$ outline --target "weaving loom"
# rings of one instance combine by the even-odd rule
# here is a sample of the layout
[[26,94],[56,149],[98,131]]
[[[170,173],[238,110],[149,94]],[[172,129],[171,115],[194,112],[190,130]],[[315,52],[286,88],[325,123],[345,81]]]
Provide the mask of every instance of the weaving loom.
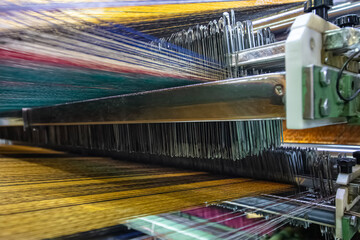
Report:
[[304,3],[300,1],[166,1],[96,1],[78,0],[34,1],[9,0],[0,3],[0,218],[0,239],[273,239],[359,239],[360,218],[360,128],[359,21],[360,3],[355,1],[310,0]]

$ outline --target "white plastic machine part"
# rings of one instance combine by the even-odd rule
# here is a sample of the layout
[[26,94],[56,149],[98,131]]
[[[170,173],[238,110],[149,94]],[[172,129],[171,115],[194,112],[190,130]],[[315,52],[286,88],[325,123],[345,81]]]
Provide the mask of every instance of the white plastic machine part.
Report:
[[348,197],[349,192],[348,188],[348,184],[356,178],[360,176],[360,165],[357,165],[352,168],[352,173],[348,174],[340,173],[338,176],[336,183],[342,186],[337,189],[335,206],[336,206],[335,220],[336,226],[335,231],[335,235],[336,239],[342,239],[342,219],[344,215],[345,210],[349,210],[360,200],[360,196],[358,196],[350,203],[349,204]]
[[338,27],[326,21],[313,13],[298,16],[292,26],[290,33],[286,41],[285,50],[286,80],[286,112],[287,128],[292,129],[303,129],[329,125],[346,122],[346,118],[328,118],[312,120],[307,120],[303,118],[303,104],[302,77],[303,67],[314,65],[321,66],[322,34],[328,30],[337,29]]
[[343,173],[339,173],[337,179],[336,183],[340,185],[347,185],[352,181],[360,176],[360,165],[356,164],[358,165],[353,166],[352,169],[352,173],[348,174]]
[[336,239],[342,239],[343,236],[342,231],[342,217],[344,216],[344,212],[347,206],[348,194],[348,188],[346,187],[342,187],[337,189],[335,205],[336,205],[335,220],[335,235]]
[[335,231],[335,235],[336,239],[342,239],[343,237],[342,223],[342,219],[344,215],[345,210],[347,211],[351,209],[360,199],[360,196],[357,196],[353,201],[349,203],[348,200],[349,191],[347,186],[343,186],[345,187],[340,187],[337,189],[335,205],[336,206],[335,219],[335,225],[336,223]]

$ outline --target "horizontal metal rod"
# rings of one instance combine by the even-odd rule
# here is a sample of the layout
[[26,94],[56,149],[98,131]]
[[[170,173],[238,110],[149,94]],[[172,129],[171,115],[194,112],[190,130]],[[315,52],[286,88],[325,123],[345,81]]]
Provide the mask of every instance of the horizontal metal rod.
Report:
[[237,66],[246,68],[247,67],[253,68],[270,69],[274,67],[278,69],[282,67],[285,71],[285,41],[282,41],[258,47],[237,52],[231,55],[231,66],[233,67]]
[[188,86],[171,88],[124,95],[115,96],[47,107],[27,109],[23,114],[25,125],[33,126],[50,125],[106,124],[121,123],[150,123],[173,122],[208,121],[248,120],[261,119],[274,119],[285,118],[285,112],[283,100],[285,93],[285,72],[280,72],[219,81],[196,84]]
[[[254,31],[262,28],[269,27],[276,35],[278,40],[282,39],[286,39],[288,34],[288,30],[291,26],[297,16],[304,14],[304,10],[303,6],[299,7],[293,8],[286,11],[282,12],[268,16],[263,18],[257,19],[253,21]],[[335,6],[329,10],[329,20],[334,21],[338,17],[349,14],[360,14],[360,2],[347,2],[349,3],[340,4]]]
[[290,202],[295,202],[295,203],[311,205],[324,209],[329,209],[333,210],[337,208],[336,207],[332,205],[328,205],[319,203],[306,201],[304,200],[300,200],[295,198],[283,197],[275,195],[267,194],[261,194],[261,196],[269,197],[270,198],[274,198]]
[[298,143],[283,143],[282,146],[285,147],[292,147],[311,148],[315,148],[319,151],[325,151],[336,154],[342,153],[346,153],[351,154],[355,151],[360,151],[360,146],[353,145],[349,145],[325,144],[318,144]]
[[[304,222],[307,222],[324,226],[331,227],[335,227],[334,220],[334,211],[329,210],[319,209],[315,206],[310,209],[305,213],[300,213],[292,214],[291,209],[296,211],[296,207],[302,206],[302,204],[287,203],[283,202],[285,203],[270,205],[275,202],[270,200],[269,198],[265,205],[264,202],[256,201],[257,199],[262,200],[256,197],[252,198],[245,198],[232,201],[225,201],[221,203],[230,205],[253,210],[257,212],[262,212],[270,214],[278,215],[280,216],[297,220]],[[256,204],[252,203],[256,202]]]
[[[285,40],[257,47],[236,52],[230,55],[230,66],[232,67],[253,68],[257,68],[265,70],[278,69],[283,69],[280,71],[285,71]],[[360,34],[360,30],[355,28],[346,28],[344,29],[338,29],[329,31],[324,34],[323,39],[323,49],[329,51],[333,51],[335,50],[345,52],[344,50],[354,49],[359,46],[358,41]],[[344,38],[349,38],[345,42],[340,45],[338,39],[342,39]]]

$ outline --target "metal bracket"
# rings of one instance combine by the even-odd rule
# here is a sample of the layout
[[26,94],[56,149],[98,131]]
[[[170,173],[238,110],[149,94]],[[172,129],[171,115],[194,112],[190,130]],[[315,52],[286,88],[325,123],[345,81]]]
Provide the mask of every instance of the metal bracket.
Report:
[[336,222],[335,234],[337,239],[344,239],[343,236],[343,226],[344,211],[349,211],[360,199],[360,195],[359,195],[351,201],[349,201],[349,184],[355,179],[360,176],[360,165],[357,165],[353,167],[353,172],[349,174],[340,173],[338,176],[336,183],[343,186],[338,188],[336,195],[336,199],[335,206],[336,204],[335,224]]
[[336,239],[338,239],[349,240],[343,238],[344,234],[343,233],[343,224],[344,212],[349,210],[360,200],[360,196],[357,196],[354,200],[349,203],[348,201],[349,197],[349,190],[347,186],[346,187],[342,187],[338,188],[336,195],[336,199],[335,204],[336,205],[335,220],[336,225],[335,230],[335,235]]
[[352,181],[360,176],[360,165],[355,165],[352,169],[352,173],[349,174],[339,173],[336,183],[340,185],[344,185],[345,186],[349,184]]
[[[303,82],[302,86],[303,96],[303,118],[308,120],[325,119],[333,119],[336,123],[337,119],[341,118],[345,121],[347,120],[343,118],[359,118],[360,114],[359,110],[360,108],[360,102],[358,98],[350,102],[345,102],[341,100],[337,93],[336,86],[337,78],[339,71],[338,69],[331,67],[323,66],[323,67],[311,65],[303,68]],[[360,84],[360,78],[358,74],[348,72],[344,72],[340,84],[340,90],[344,96],[352,96]]]
[[303,93],[301,89],[303,88],[303,81],[302,77],[303,73],[303,67],[311,65],[321,65],[322,38],[322,34],[329,30],[338,29],[338,27],[311,13],[297,17],[293,25],[292,25],[290,33],[286,41],[285,49],[286,83],[287,92],[286,97],[286,110],[287,128],[292,129],[303,129],[328,125],[345,122],[346,118],[331,118],[305,119],[303,116]]

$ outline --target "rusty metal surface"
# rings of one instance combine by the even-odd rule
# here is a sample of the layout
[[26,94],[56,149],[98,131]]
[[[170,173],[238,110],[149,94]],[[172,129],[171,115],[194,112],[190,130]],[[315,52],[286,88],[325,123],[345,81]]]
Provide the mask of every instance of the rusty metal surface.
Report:
[[306,143],[329,144],[352,145],[360,145],[360,126],[354,125],[341,124],[303,130],[294,130],[286,129],[285,120],[283,126],[284,130],[283,134],[284,138],[284,142],[293,143]]

